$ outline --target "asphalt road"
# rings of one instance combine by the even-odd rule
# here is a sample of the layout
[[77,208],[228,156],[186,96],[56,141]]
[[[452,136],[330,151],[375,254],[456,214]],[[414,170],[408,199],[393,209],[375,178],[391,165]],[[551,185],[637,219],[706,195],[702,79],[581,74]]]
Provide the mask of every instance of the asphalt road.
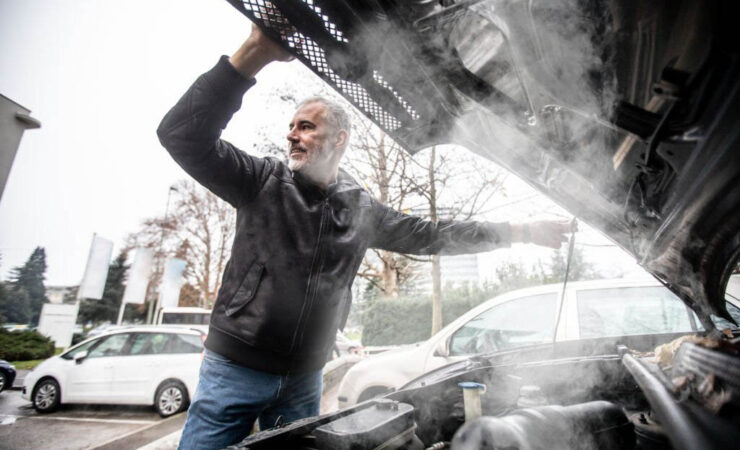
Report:
[[[179,440],[179,435],[187,416],[183,413],[163,420],[151,407],[95,405],[64,405],[56,412],[42,415],[35,412],[30,403],[22,399],[19,390],[7,390],[0,393],[0,450],[11,449],[15,450],[48,448],[73,450],[82,449],[109,450],[174,450]],[[337,410],[337,386],[336,384],[327,388],[322,397],[321,414]]]
[[137,449],[179,430],[184,423],[186,414],[182,413],[164,420],[150,407],[68,405],[51,414],[37,414],[28,402],[21,398],[20,391],[10,390],[0,393],[0,449],[37,449],[44,448],[67,449]]

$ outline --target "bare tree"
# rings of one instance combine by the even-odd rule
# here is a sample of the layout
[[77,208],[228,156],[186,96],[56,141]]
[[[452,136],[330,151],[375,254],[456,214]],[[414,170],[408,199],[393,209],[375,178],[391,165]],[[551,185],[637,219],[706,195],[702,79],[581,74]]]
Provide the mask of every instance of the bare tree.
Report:
[[[422,176],[412,176],[410,185],[414,193],[422,198],[426,208],[428,218],[435,222],[442,220],[470,220],[485,212],[485,208],[492,197],[503,192],[503,181],[505,177],[502,172],[491,163],[478,158],[458,147],[450,147],[443,151],[434,146],[426,150],[428,154],[425,161],[422,152],[412,159],[414,170]],[[442,328],[442,281],[440,256],[435,255],[430,258],[431,262],[432,294],[432,336]]]
[[[170,256],[175,256],[185,260],[187,264],[185,274],[188,285],[185,302],[192,305],[194,295],[199,295],[198,307],[212,307],[221,282],[221,277],[230,254],[235,228],[235,209],[193,181],[185,180],[176,184],[176,189],[171,210],[166,217],[158,217],[145,220],[139,232],[129,235],[127,241],[129,246],[147,247],[155,251],[155,259]],[[152,277],[150,284],[158,285],[162,264],[154,264],[157,269]]]
[[[368,120],[358,114],[354,114],[351,147],[345,160],[345,166],[351,170],[365,187],[382,203],[398,210],[407,209],[406,201],[412,193],[409,155],[394,141]],[[385,297],[397,297],[402,286],[415,276],[414,261],[406,256],[387,251],[372,249],[364,259],[358,275],[372,284]]]

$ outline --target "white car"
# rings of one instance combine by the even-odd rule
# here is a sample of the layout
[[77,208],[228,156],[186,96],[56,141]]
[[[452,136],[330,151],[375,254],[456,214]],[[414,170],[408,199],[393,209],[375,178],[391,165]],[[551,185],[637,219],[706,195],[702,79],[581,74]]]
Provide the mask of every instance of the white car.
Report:
[[41,413],[53,412],[60,404],[102,404],[153,405],[162,417],[170,416],[185,409],[197,385],[199,368],[201,363],[205,336],[200,330],[175,327],[156,326],[152,327],[131,327],[118,330],[86,340],[65,352],[44,361],[25,377],[22,393],[23,398],[32,402],[35,409]]
[[[427,341],[398,348],[363,360],[350,369],[341,382],[338,393],[339,409],[344,408],[397,389],[413,379],[431,370],[474,355],[536,344],[551,343],[563,284],[553,284],[513,291],[494,298],[472,309],[442,329]],[[603,280],[569,283],[566,290],[561,317],[556,336],[557,341],[614,336],[690,332],[702,329],[695,315],[676,296],[654,279],[636,280]],[[728,295],[727,309],[736,321],[740,321],[740,309],[736,299]],[[719,328],[734,326],[723,319],[713,318]]]

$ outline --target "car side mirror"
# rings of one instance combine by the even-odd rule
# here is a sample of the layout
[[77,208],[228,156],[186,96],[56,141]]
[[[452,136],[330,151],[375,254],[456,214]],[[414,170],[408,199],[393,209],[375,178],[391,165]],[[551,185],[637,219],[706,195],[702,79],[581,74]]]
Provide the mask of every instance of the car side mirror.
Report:
[[447,340],[440,340],[442,341],[438,342],[436,346],[433,354],[434,356],[445,357],[449,356],[449,353],[447,347]]
[[74,360],[76,364],[80,364],[87,358],[88,354],[88,352],[86,351],[82,351],[74,355]]

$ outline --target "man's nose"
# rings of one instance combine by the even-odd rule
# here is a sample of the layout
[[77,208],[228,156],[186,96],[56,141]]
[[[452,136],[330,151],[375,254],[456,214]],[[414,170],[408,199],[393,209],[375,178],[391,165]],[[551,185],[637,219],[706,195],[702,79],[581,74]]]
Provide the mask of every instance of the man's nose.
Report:
[[286,136],[289,142],[290,141],[292,143],[298,142],[299,141],[298,137],[296,133],[296,129],[295,128],[291,128]]

